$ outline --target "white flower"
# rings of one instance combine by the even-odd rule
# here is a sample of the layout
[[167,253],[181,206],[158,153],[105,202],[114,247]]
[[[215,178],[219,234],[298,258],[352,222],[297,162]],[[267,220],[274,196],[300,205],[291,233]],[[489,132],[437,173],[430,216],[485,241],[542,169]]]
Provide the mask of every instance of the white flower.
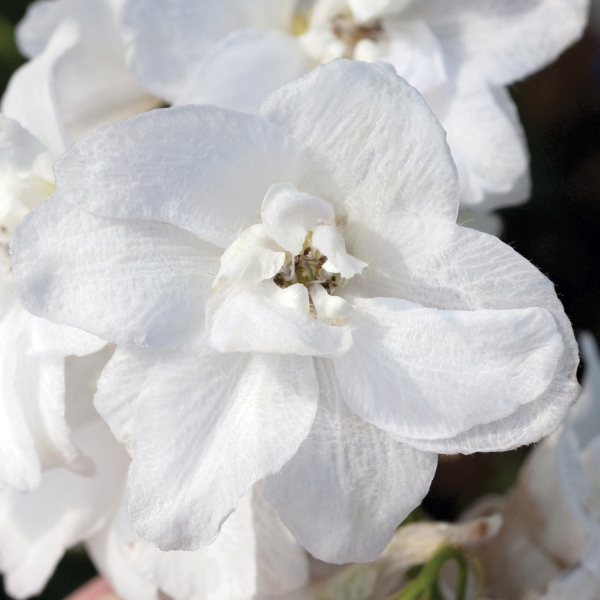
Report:
[[157,106],[160,102],[142,89],[129,72],[125,64],[125,52],[120,39],[116,21],[122,0],[39,0],[29,6],[26,16],[17,27],[17,43],[22,53],[31,59],[13,74],[2,100],[2,112],[36,135],[51,150],[53,161],[75,141],[107,124],[119,121]]
[[42,469],[65,466],[78,473],[89,473],[92,466],[71,438],[70,429],[65,420],[65,395],[70,394],[65,382],[66,356],[93,353],[103,347],[105,342],[85,332],[64,326],[58,326],[32,315],[22,308],[14,293],[11,267],[9,257],[9,244],[15,227],[27,212],[38,205],[54,191],[53,180],[47,178],[48,152],[40,142],[15,122],[0,114],[0,488],[11,488],[23,491],[34,488],[39,482]]
[[580,36],[586,22],[589,0],[497,0],[485,3],[478,0],[313,0],[299,4],[292,0],[125,0],[123,11],[124,33],[131,70],[147,89],[173,104],[204,103],[240,110],[250,110],[272,90],[300,76],[318,64],[340,57],[369,61],[386,60],[422,94],[447,131],[450,147],[459,171],[462,204],[486,211],[527,200],[529,193],[528,153],[515,106],[505,87],[548,64]]
[[6,589],[14,598],[27,598],[41,591],[66,549],[83,542],[96,566],[122,600],[158,600],[166,596],[175,600],[250,600],[261,594],[285,594],[304,585],[308,579],[308,566],[306,554],[281,523],[274,511],[263,499],[258,489],[253,489],[240,500],[237,508],[224,524],[218,540],[210,546],[194,552],[163,552],[137,535],[127,524],[124,491],[129,458],[91,406],[97,376],[110,355],[109,349],[90,356],[72,359],[66,372],[73,392],[67,406],[76,442],[95,464],[94,476],[83,477],[61,468],[45,472],[38,488],[26,494],[0,492],[0,569],[3,573]]
[[295,537],[314,555],[329,562],[370,561],[382,551],[399,523],[425,495],[435,469],[437,453],[503,450],[539,439],[557,427],[580,390],[574,377],[579,355],[571,328],[551,283],[528,262],[494,237],[455,225],[459,184],[443,131],[419,95],[386,65],[337,60],[274,93],[253,115],[207,106],[186,106],[145,113],[79,141],[56,165],[58,193],[29,215],[15,233],[12,248],[15,281],[22,303],[35,314],[89,331],[119,345],[102,378],[107,389],[96,405],[119,439],[135,450],[129,477],[129,509],[133,527],[164,549],[197,547],[215,540],[222,522],[256,481],[263,480],[263,492]]

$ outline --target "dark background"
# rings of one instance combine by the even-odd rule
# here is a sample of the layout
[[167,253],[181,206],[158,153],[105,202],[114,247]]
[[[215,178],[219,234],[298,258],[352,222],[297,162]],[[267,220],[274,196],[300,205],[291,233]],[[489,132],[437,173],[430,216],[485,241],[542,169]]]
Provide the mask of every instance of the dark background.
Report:
[[[504,224],[502,239],[531,261],[552,280],[576,331],[591,330],[600,340],[600,37],[588,31],[580,42],[565,52],[558,61],[543,71],[513,86],[511,92],[518,106],[530,149],[533,190],[531,200],[525,205],[500,211]],[[437,519],[452,519],[475,498],[484,493],[505,491],[514,482],[517,471],[529,449],[525,448],[513,452],[467,456],[442,457],[430,492],[423,504],[424,510]],[[23,62],[13,41],[13,28],[25,11],[29,0],[0,0],[0,90],[4,89],[11,74]],[[82,548],[76,548],[65,556],[39,600],[59,600],[96,573]],[[0,600],[8,598],[0,588]]]

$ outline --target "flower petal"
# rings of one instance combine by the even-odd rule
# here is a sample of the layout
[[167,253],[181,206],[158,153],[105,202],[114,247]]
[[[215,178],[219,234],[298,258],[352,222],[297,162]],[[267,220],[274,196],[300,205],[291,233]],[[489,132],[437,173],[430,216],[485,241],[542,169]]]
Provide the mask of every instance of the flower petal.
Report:
[[348,410],[341,395],[333,367],[329,361],[315,360],[320,395],[319,406],[311,432],[292,459],[277,474],[267,478],[263,484],[264,496],[277,510],[283,521],[298,540],[317,558],[334,563],[373,561],[389,542],[398,525],[421,501],[427,492],[437,464],[436,455],[422,453],[395,441],[385,433],[359,419]]
[[352,342],[349,328],[345,326],[328,326],[309,315],[309,301],[307,288],[298,283],[283,290],[271,281],[254,286],[232,286],[214,295],[207,304],[207,330],[211,347],[221,352],[252,352],[301,355],[306,356],[331,356],[343,354],[348,350]]
[[334,361],[344,399],[359,416],[399,438],[435,439],[451,437],[476,426],[509,416],[521,405],[536,400],[550,385],[564,347],[554,320],[548,311],[534,308],[508,310],[446,311],[428,308],[406,301],[387,298],[355,299],[351,320],[353,346],[345,356]]
[[523,78],[556,59],[561,52],[580,37],[587,21],[588,2],[584,0],[524,0],[517,2],[510,0],[499,0],[483,5],[477,0],[469,0],[449,5],[443,0],[429,0],[420,4],[419,11],[434,30],[450,60],[460,63],[467,63],[484,75],[492,83],[499,85],[508,84]]
[[336,323],[345,322],[345,319],[352,313],[352,305],[342,297],[331,295],[325,290],[321,284],[314,284],[310,286],[310,296],[315,308],[319,321],[329,325]]
[[128,49],[129,67],[145,88],[170,102],[176,101],[181,91],[187,87],[199,63],[214,46],[231,32],[244,28],[273,29],[285,31],[290,30],[295,0],[256,0],[249,2],[242,0],[206,0],[201,4],[190,2],[184,3],[171,1],[165,4],[163,0],[127,0],[124,4],[122,16],[125,42]]
[[138,399],[135,418],[135,455],[129,474],[129,512],[132,525],[144,537],[154,542],[163,550],[180,549],[191,550],[210,543],[215,539],[224,520],[234,509],[239,499],[260,479],[279,470],[295,452],[309,431],[316,411],[318,390],[311,361],[307,358],[250,354],[220,354],[207,349],[195,355],[168,353],[158,363]]
[[99,378],[97,384],[97,391],[94,397],[94,406],[102,418],[106,421],[117,440],[124,445],[129,454],[133,456],[134,419],[135,407],[142,388],[162,355],[162,351],[151,348],[140,348],[133,346],[118,346]]
[[255,284],[267,279],[272,279],[280,270],[283,266],[285,261],[285,252],[274,243],[272,238],[268,235],[263,224],[256,224],[245,230],[222,255],[220,260],[221,266],[214,284],[214,288],[223,278],[233,282],[242,282],[250,284]]
[[127,456],[113,440],[107,427],[99,419],[95,422],[76,433],[75,440],[98,466],[97,476],[89,478],[79,476],[62,469],[52,470],[43,474],[40,487],[28,494],[6,493],[0,496],[0,569],[4,574],[4,583],[9,594],[21,598],[30,597],[39,593],[49,578],[65,550],[84,540],[104,524],[107,515],[117,508],[121,493],[119,487],[124,477],[127,466]]
[[320,225],[313,231],[312,242],[313,246],[321,252],[321,254],[327,257],[327,261],[323,265],[323,269],[331,273],[340,273],[342,278],[349,279],[356,275],[360,274],[368,264],[347,253],[344,238],[340,231],[336,227],[329,225]]
[[283,248],[296,256],[301,253],[305,239],[308,233],[315,230],[320,223],[335,225],[335,213],[332,206],[323,200],[310,194],[299,192],[293,184],[287,183],[279,183],[271,186],[265,196],[262,207],[261,215],[266,233]]
[[62,157],[55,167],[57,188],[66,200],[98,215],[127,219],[145,219],[170,223],[189,231],[204,240],[226,248],[235,240],[240,231],[257,222],[262,201],[271,184],[278,182],[291,182],[299,186],[310,175],[310,168],[298,143],[266,120],[252,115],[236,113],[211,106],[184,106],[145,113],[119,124],[104,129],[80,141]]
[[348,5],[354,18],[359,22],[363,22],[383,16],[398,13],[404,9],[409,4],[414,0],[348,0]]
[[204,303],[216,273],[220,250],[171,225],[144,221],[122,221],[94,216],[75,207],[57,195],[48,200],[40,208],[26,216],[15,232],[11,246],[15,285],[23,305],[33,313],[56,322],[78,327],[112,342],[165,347],[197,344],[202,336],[204,317]]
[[346,235],[350,248],[369,263],[369,269],[362,278],[354,278],[348,282],[346,293],[369,297],[397,297],[431,307],[454,310],[472,310],[483,309],[504,310],[536,306],[546,309],[554,316],[565,350],[550,386],[537,401],[520,407],[511,416],[487,425],[479,425],[455,437],[437,440],[402,440],[423,450],[445,453],[505,450],[536,441],[557,429],[580,391],[574,373],[578,363],[578,352],[571,326],[551,282],[526,260],[496,238],[473,230],[433,219],[426,220],[403,215],[399,217],[390,217],[375,235],[368,235],[363,229],[354,236]]
[[244,29],[230,34],[212,48],[200,62],[175,100],[175,105],[192,104],[213,104],[224,108],[241,111],[248,111],[281,86],[307,73],[314,66],[296,39],[290,35],[274,31]]
[[31,324],[31,344],[27,351],[28,355],[41,356],[49,355],[65,357],[71,355],[82,356],[94,353],[106,346],[106,341],[99,338],[80,329],[56,324],[37,317],[32,317]]
[[311,154],[314,164],[318,164],[332,179],[334,186],[319,195],[344,210],[354,219],[372,225],[382,222],[390,212],[403,211],[455,220],[458,208],[458,186],[456,169],[445,141],[445,133],[419,94],[396,74],[391,66],[380,63],[367,63],[339,59],[315,69],[304,77],[279,89],[257,108],[257,112],[279,126],[301,143]]

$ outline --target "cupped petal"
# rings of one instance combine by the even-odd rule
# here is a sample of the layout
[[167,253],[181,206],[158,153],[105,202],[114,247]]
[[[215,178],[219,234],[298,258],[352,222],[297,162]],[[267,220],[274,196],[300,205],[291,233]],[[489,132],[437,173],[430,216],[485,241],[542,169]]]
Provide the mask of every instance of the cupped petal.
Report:
[[555,60],[562,51],[580,37],[586,24],[589,1],[583,0],[500,0],[484,4],[476,0],[469,0],[449,5],[443,0],[426,0],[417,7],[418,11],[434,30],[450,59],[459,63],[466,63],[475,68],[491,82],[497,85],[509,84],[526,76]]
[[204,321],[204,303],[216,274],[220,250],[171,225],[145,221],[123,221],[98,217],[77,208],[56,195],[26,217],[13,235],[11,250],[15,287],[24,306],[33,313],[58,323],[78,327],[108,341],[160,347],[195,346],[202,336]]
[[308,358],[235,353],[221,354],[207,348],[195,354],[168,353],[158,363],[136,403],[134,457],[129,475],[129,511],[131,524],[144,537],[154,542],[163,550],[180,549],[191,550],[210,543],[215,539],[224,520],[234,509],[239,499],[260,479],[279,470],[293,455],[310,430],[316,411],[318,392],[312,361]]
[[243,0],[206,0],[202,3],[155,0],[126,0],[122,11],[123,35],[128,53],[128,63],[133,73],[146,89],[170,102],[176,101],[181,91],[187,87],[200,62],[221,40],[234,31],[248,28],[271,29],[287,31],[291,29],[295,0],[257,0],[250,2]]
[[502,87],[491,87],[478,75],[464,69],[453,83],[424,95],[447,132],[447,139],[458,168],[461,191],[461,205],[474,206],[479,210],[486,211],[521,203],[529,198],[530,191],[529,168],[529,155],[523,130],[516,107],[507,90]]
[[550,385],[563,350],[563,344],[554,319],[548,311],[536,308],[505,310],[452,311],[427,308],[404,300],[385,298],[357,299],[350,320],[354,344],[345,356],[334,360],[343,396],[354,412],[367,421],[399,438],[435,439],[452,437],[475,426],[507,417],[521,405],[536,400]]
[[273,240],[267,233],[263,224],[255,224],[244,231],[223,254],[220,259],[221,265],[214,284],[215,288],[223,279],[235,282],[242,282],[250,284],[255,284],[267,279],[272,279],[280,270],[283,266],[285,261],[285,252]]
[[[443,50],[438,40],[424,20],[408,20],[399,18],[386,20],[385,27],[387,40],[385,53],[381,55],[378,59],[391,63],[399,74],[422,94],[427,91],[443,84],[448,78],[445,65]],[[362,59],[358,54],[359,46],[356,47],[354,59]]]
[[97,388],[93,401],[95,408],[108,425],[118,441],[123,444],[129,455],[133,455],[134,422],[135,407],[142,389],[162,355],[162,351],[154,348],[140,348],[133,346],[118,346],[98,379]]
[[307,234],[315,229],[321,223],[335,225],[335,212],[331,205],[318,197],[298,191],[294,185],[289,183],[279,183],[271,186],[265,196],[262,207],[261,216],[266,233],[283,248],[296,256],[301,253]]
[[174,105],[191,104],[212,104],[224,108],[241,111],[248,111],[268,96],[273,91],[308,72],[314,66],[297,40],[289,34],[271,30],[244,29],[232,33],[214,46],[199,63],[174,101]]
[[571,325],[557,296],[553,284],[530,263],[511,248],[496,238],[477,231],[434,219],[424,219],[404,215],[387,219],[375,235],[367,235],[363,228],[353,237],[349,231],[346,238],[352,251],[370,263],[363,277],[349,280],[346,293],[366,297],[398,297],[430,307],[454,310],[469,310],[486,309],[501,310],[536,307],[545,308],[553,315],[563,341],[564,351],[550,386],[538,400],[520,407],[510,416],[487,425],[478,425],[455,437],[436,440],[403,440],[422,450],[446,453],[506,450],[537,441],[555,430],[564,419],[570,406],[580,393],[575,374],[578,362],[578,351]]
[[127,456],[114,441],[107,426],[99,420],[74,434],[76,441],[88,455],[92,457],[98,468],[96,476],[90,478],[79,476],[62,469],[52,470],[43,474],[40,488],[26,494],[6,493],[0,495],[0,568],[4,574],[4,583],[9,594],[19,598],[29,597],[40,592],[66,549],[72,547],[94,533],[105,524],[107,516],[117,509],[127,465]]
[[272,281],[254,286],[231,286],[214,295],[207,304],[207,330],[211,347],[221,352],[252,352],[307,356],[336,356],[347,352],[353,342],[348,326],[329,326],[309,315],[309,298],[307,288],[301,284],[295,284],[285,289],[280,288]]
[[358,418],[344,403],[333,366],[329,360],[315,359],[315,368],[319,385],[319,406],[312,430],[292,459],[278,473],[267,478],[263,483],[264,496],[275,507],[283,521],[298,540],[317,558],[334,563],[373,561],[389,542],[398,525],[421,501],[427,492],[438,462],[436,455],[422,453],[394,440],[384,432]]
[[384,221],[390,213],[399,211],[435,216],[454,222],[458,209],[458,183],[456,169],[446,143],[444,131],[418,92],[398,76],[390,65],[338,59],[315,69],[304,77],[277,90],[258,107],[257,112],[279,126],[305,147],[314,160],[331,178],[333,185],[319,195],[357,221],[373,226]]
[[312,240],[312,245],[321,252],[321,254],[327,257],[327,261],[323,265],[323,269],[331,273],[339,273],[342,278],[349,279],[361,273],[367,264],[346,252],[345,240],[342,234],[335,226],[322,224],[316,227],[313,233]]
[[321,284],[314,284],[309,288],[310,297],[314,305],[317,317],[321,321],[329,325],[334,324],[338,325],[345,322],[346,318],[350,315],[353,309],[351,304],[346,300],[339,296],[331,295],[325,290]]
[[311,168],[300,145],[277,127],[260,117],[225,110],[212,106],[183,106],[155,111],[137,116],[123,123],[108,127],[82,140],[66,153],[55,166],[57,188],[66,200],[98,215],[126,219],[145,219],[170,223],[189,231],[204,240],[226,248],[236,239],[240,231],[256,223],[264,196],[271,185],[277,182],[291,182],[298,186],[310,179]]

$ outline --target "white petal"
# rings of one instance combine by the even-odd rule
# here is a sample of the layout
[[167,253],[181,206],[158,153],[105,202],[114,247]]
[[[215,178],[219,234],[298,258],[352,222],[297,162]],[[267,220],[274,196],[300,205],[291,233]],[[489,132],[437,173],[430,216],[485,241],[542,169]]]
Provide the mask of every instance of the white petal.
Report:
[[355,19],[359,22],[364,22],[375,18],[400,12],[414,0],[348,0],[348,5]]
[[105,523],[107,516],[117,507],[121,494],[120,486],[127,467],[126,455],[113,440],[107,427],[98,419],[94,424],[78,432],[75,437],[77,442],[94,460],[98,467],[97,475],[92,478],[80,477],[60,468],[44,473],[40,487],[28,494],[6,493],[0,496],[0,568],[5,574],[4,582],[9,594],[22,598],[31,596],[40,592],[65,550],[84,540]]
[[154,542],[162,549],[194,549],[210,543],[215,539],[224,520],[234,509],[239,499],[260,479],[279,470],[295,452],[309,431],[316,411],[318,391],[311,360],[307,358],[250,354],[221,354],[208,349],[196,355],[168,353],[155,368],[136,403],[134,457],[129,476],[129,512],[132,525],[144,537]]
[[352,305],[343,298],[339,296],[334,296],[327,293],[321,284],[315,284],[310,287],[310,296],[315,308],[319,320],[329,325],[334,323],[339,324],[345,322],[346,318],[352,313]]
[[569,407],[578,396],[579,388],[575,379],[578,354],[571,326],[557,297],[551,282],[526,260],[496,238],[473,230],[435,220],[425,220],[403,216],[399,218],[390,217],[379,230],[377,236],[357,235],[348,243],[351,248],[370,264],[364,277],[349,280],[346,293],[364,296],[398,297],[430,307],[457,310],[493,309],[500,310],[537,306],[547,309],[554,317],[564,345],[564,351],[552,383],[538,401],[522,406],[511,416],[486,426],[477,426],[457,437],[439,441],[411,440],[412,444],[421,449],[443,453],[489,451],[512,448],[537,441],[555,430],[564,419]]
[[56,30],[44,51],[18,69],[11,78],[7,89],[2,98],[2,112],[19,123],[38,138],[50,152],[53,161],[57,159],[70,144],[70,140],[58,113],[58,108],[55,102],[53,86],[56,67],[60,60],[78,43],[80,33],[75,22],[65,21]]
[[295,255],[300,254],[308,232],[314,231],[320,223],[335,225],[335,213],[332,206],[323,200],[310,194],[299,192],[293,184],[287,183],[279,183],[271,186],[266,195],[263,202],[261,215],[265,230],[279,245]]
[[118,346],[97,382],[97,391],[94,397],[94,406],[102,418],[106,421],[117,440],[124,445],[129,454],[133,456],[133,439],[134,427],[133,423],[135,408],[141,390],[161,356],[163,351],[150,348],[142,348],[122,346]]
[[[385,22],[388,50],[379,58],[391,63],[399,75],[405,79],[421,93],[443,84],[447,79],[443,50],[439,42],[427,24],[421,20],[407,21],[403,19],[394,20],[390,19]],[[360,60],[360,57],[355,52],[355,58]]]
[[300,284],[296,284],[285,289],[281,289],[272,282],[264,282],[259,285],[250,287],[234,286],[220,292],[211,298],[207,305],[207,327],[210,345],[220,352],[252,352],[286,354],[296,354],[306,356],[331,356],[346,353],[352,342],[348,326],[328,326],[309,315],[309,302],[307,288]]
[[280,270],[283,266],[285,261],[285,253],[273,241],[262,224],[256,224],[245,230],[222,255],[220,260],[221,266],[214,285],[223,279],[227,279],[233,282],[242,282],[250,284],[259,283],[266,279],[272,279]]
[[80,356],[94,353],[100,350],[106,345],[106,341],[99,338],[80,329],[57,324],[33,316],[31,324],[31,344],[27,354],[38,356],[50,355],[59,356],[67,356],[71,355]]
[[9,166],[16,171],[20,173],[26,173],[32,170],[35,160],[44,150],[43,144],[34,136],[15,121],[9,118],[4,115],[0,115],[0,158],[3,165]]
[[122,221],[97,217],[78,209],[58,196],[54,196],[37,210],[27,215],[13,236],[11,248],[15,286],[22,302],[33,313],[56,322],[81,328],[108,341],[163,347],[197,344],[202,336],[204,317],[204,302],[216,274],[220,250],[171,225],[144,221]]
[[328,259],[323,265],[323,269],[331,273],[339,273],[344,278],[349,279],[356,275],[360,274],[364,268],[368,266],[365,262],[358,259],[352,256],[347,253],[344,238],[340,231],[335,226],[327,225],[320,225],[313,231],[312,242],[313,247],[319,250]]
[[564,346],[552,316],[544,309],[449,311],[426,308],[404,300],[376,298],[368,300],[356,299],[350,322],[353,334],[353,346],[345,356],[334,360],[344,398],[359,416],[401,439],[413,438],[426,439],[449,438],[480,424],[492,422],[512,414],[519,406],[536,400],[550,385]]
[[361,420],[350,412],[342,399],[334,370],[329,361],[315,360],[320,394],[319,406],[312,430],[295,455],[278,473],[266,479],[263,488],[266,499],[274,505],[283,521],[298,540],[317,558],[334,563],[374,560],[389,542],[395,530],[409,512],[419,504],[427,492],[437,464],[437,456],[425,454],[397,442],[383,432]]
[[465,70],[456,82],[454,92],[445,87],[426,96],[448,134],[448,142],[459,170],[459,179],[461,187],[461,204],[468,206],[475,206],[480,210],[490,211],[496,208],[521,203],[528,198],[530,193],[529,176],[529,155],[524,134],[515,105],[506,89],[499,87],[489,88],[488,84],[479,77],[471,77]]
[[0,322],[0,450],[0,490],[6,487],[22,491],[31,489],[38,485],[41,469],[35,448],[34,441],[26,421],[21,400],[16,387],[16,377],[18,362],[17,345],[31,316],[18,305],[10,311]]
[[127,219],[145,219],[171,223],[189,231],[202,239],[226,248],[235,240],[240,231],[256,223],[262,201],[271,184],[278,182],[291,182],[299,186],[308,175],[310,168],[298,143],[267,121],[255,116],[228,111],[211,106],[184,106],[146,113],[105,129],[82,140],[64,155],[55,167],[58,191],[69,201],[99,215]]
[[561,52],[580,37],[587,20],[588,1],[584,0],[523,0],[519,2],[500,0],[484,5],[477,0],[469,0],[449,5],[443,0],[429,0],[420,7],[424,16],[441,40],[446,52],[454,62],[465,62],[483,74],[490,82],[501,85],[521,79],[556,59]]
[[295,37],[276,31],[245,29],[232,33],[214,46],[200,62],[173,104],[210,104],[234,110],[248,111],[281,86],[307,73],[314,66]]
[[123,7],[124,36],[128,50],[129,65],[136,78],[149,90],[170,102],[176,101],[181,91],[187,87],[199,63],[214,46],[231,32],[244,28],[273,29],[287,31],[291,28],[291,23],[295,0],[256,0],[249,2],[242,0],[206,0],[200,4],[193,2],[173,2],[166,4],[161,0],[128,0]]
[[348,211],[350,217],[366,224],[375,225],[383,221],[390,212],[402,211],[441,217],[451,221],[455,220],[458,208],[458,186],[456,170],[445,141],[445,133],[419,94],[396,74],[390,65],[340,59],[317,68],[304,77],[277,90],[257,109],[259,113],[278,125],[311,151],[314,161],[333,179],[333,186],[322,197]]

